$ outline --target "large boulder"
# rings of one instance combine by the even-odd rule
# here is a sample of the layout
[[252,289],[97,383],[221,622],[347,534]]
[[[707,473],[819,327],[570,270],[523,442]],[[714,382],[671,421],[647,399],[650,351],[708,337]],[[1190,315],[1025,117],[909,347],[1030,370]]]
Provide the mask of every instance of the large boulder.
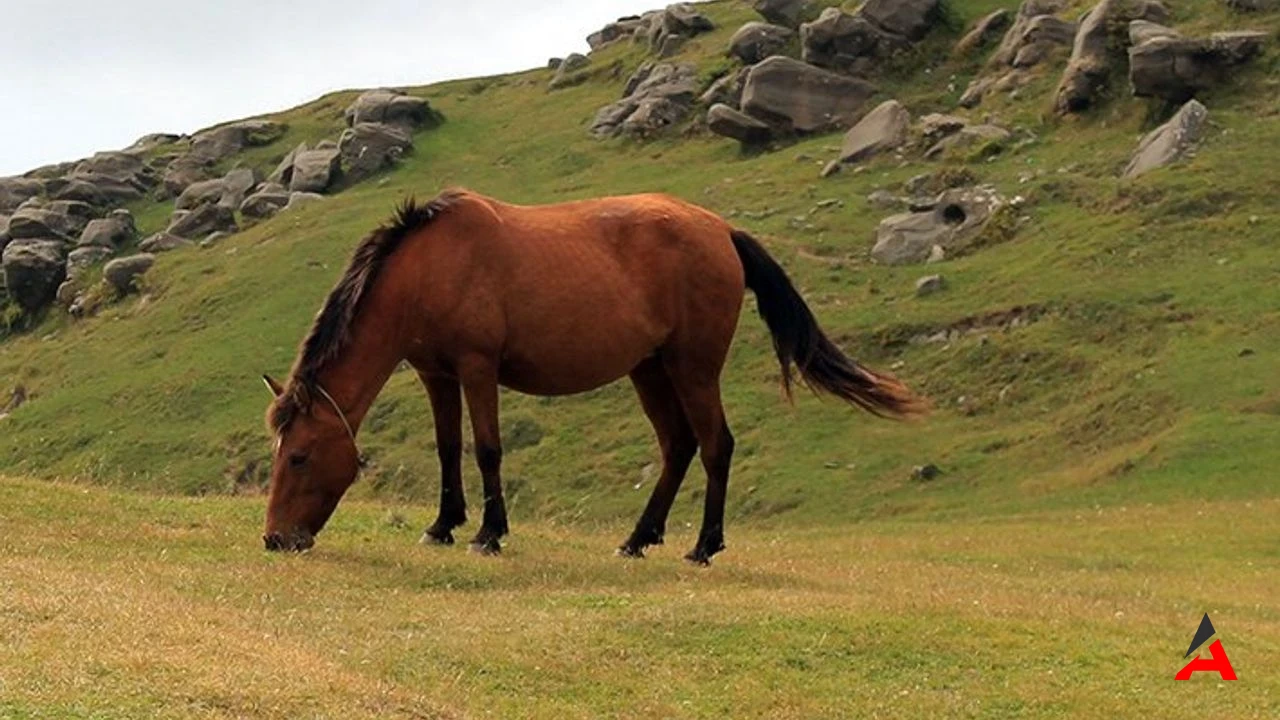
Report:
[[1174,102],[1184,102],[1199,93],[1227,82],[1233,68],[1258,56],[1269,38],[1268,33],[1247,31],[1216,33],[1208,38],[1182,38],[1173,31],[1160,26],[1140,25],[1136,22],[1131,26],[1130,37],[1142,41],[1130,49],[1130,77],[1135,95],[1142,97],[1155,97]]
[[[234,232],[238,230],[233,210],[220,204],[210,203],[198,207],[188,212],[175,215],[175,219],[163,234],[168,234],[187,239],[201,239],[216,231]],[[143,250],[152,251],[144,246]]]
[[873,261],[886,265],[916,264],[957,253],[970,245],[1005,202],[992,188],[986,187],[952,189],[944,192],[935,199],[931,206],[918,211],[894,215],[882,221],[877,231],[877,241],[871,253]]
[[621,18],[614,22],[605,25],[602,29],[591,34],[587,38],[588,44],[592,51],[619,40],[633,37],[646,23],[641,16],[630,16]]
[[716,134],[734,139],[748,146],[766,143],[773,138],[773,130],[769,125],[724,104],[716,104],[709,109],[706,120],[709,129]]
[[750,67],[744,67],[730,72],[714,81],[698,100],[702,104],[709,107],[716,104],[723,104],[736,108],[740,106],[742,94]]
[[918,41],[924,38],[938,19],[940,0],[867,0],[857,12],[879,27],[886,31],[913,41]]
[[39,180],[22,177],[0,178],[0,212],[11,212],[15,210],[27,200],[40,195],[44,189],[44,183]]
[[150,269],[155,263],[155,255],[148,253],[142,253],[136,255],[116,259],[109,262],[103,267],[103,275],[106,280],[115,290],[119,294],[123,295],[137,289],[136,280]]
[[591,60],[587,56],[577,53],[573,53],[566,57],[557,68],[548,86],[550,90],[558,90],[579,84],[587,78]]
[[696,11],[692,5],[685,3],[678,3],[669,6],[658,13],[648,16],[647,29],[642,30],[646,35],[651,51],[656,52],[663,57],[667,57],[687,39],[714,30],[716,26],[708,17]]
[[114,254],[114,250],[108,247],[93,245],[75,248],[67,254],[66,269],[68,278],[78,277],[84,270],[109,258]]
[[291,182],[294,166],[295,159],[299,153],[310,148],[306,143],[301,143],[287,154],[279,163],[272,173],[267,177],[267,182],[278,184],[287,187]]
[[1124,172],[1125,178],[1134,178],[1179,160],[1198,144],[1204,133],[1208,117],[1208,110],[1196,100],[1190,100],[1166,123],[1144,137]]
[[23,310],[32,313],[39,311],[54,301],[58,288],[66,278],[65,244],[59,240],[43,239],[13,239],[0,254],[0,268],[3,272],[4,283],[8,293]]
[[954,53],[959,56],[965,56],[974,54],[994,41],[1004,33],[1013,22],[1014,14],[1002,7],[981,18],[962,38],[955,47]]
[[866,81],[838,74],[787,57],[773,57],[752,68],[744,88],[741,110],[747,114],[769,124],[778,132],[811,133],[849,127],[859,118],[868,99],[874,95],[876,88]]
[[178,197],[175,202],[175,208],[181,210],[190,210],[205,204],[216,203],[221,199],[224,189],[224,182],[222,178],[197,181],[188,186]]
[[217,161],[235,154],[246,148],[269,145],[282,137],[287,129],[287,125],[269,120],[247,120],[218,127],[198,133],[192,138],[191,152],[202,158]]
[[1168,12],[1161,3],[1151,0],[1101,0],[1082,21],[1076,35],[1070,60],[1056,91],[1055,109],[1058,114],[1077,113],[1092,107],[1107,90],[1109,79],[1118,62],[1116,51],[1125,49],[1128,44],[1128,26],[1131,21],[1140,19],[1160,23],[1167,19]]
[[91,220],[80,235],[78,242],[78,246],[97,246],[115,249],[136,239],[137,231],[132,214],[127,210],[119,209],[114,211],[104,218]]
[[260,182],[260,176],[254,169],[247,167],[237,167],[229,171],[223,178],[223,192],[217,202],[234,210],[239,207],[247,195],[249,195]]
[[362,93],[345,112],[344,116],[349,127],[364,123],[379,123],[403,128],[410,133],[417,128],[438,124],[441,118],[425,99],[408,95],[402,91],[389,89],[378,89]]
[[[112,151],[99,153],[76,164],[66,178],[80,185],[82,194],[89,194],[82,186],[93,186],[100,201],[95,204],[118,205],[137,199],[160,183],[161,179],[154,170],[138,152]],[[85,199],[69,195],[64,199]]]
[[1065,0],[1024,0],[999,45],[988,60],[986,70],[969,84],[958,103],[963,107],[975,107],[991,92],[1016,90],[1031,79],[1030,69],[1047,61],[1064,48],[1070,48],[1076,35],[1077,25],[1059,18],[1054,14],[1063,10],[1066,4]]
[[288,205],[290,198],[290,191],[281,185],[274,183],[265,183],[255,192],[244,200],[239,209],[242,215],[249,218],[262,219],[272,216]]
[[96,215],[94,208],[86,203],[75,201],[36,202],[29,201],[14,212],[9,221],[8,235],[14,239],[54,238],[68,242],[78,237],[87,225]]
[[334,185],[341,176],[341,154],[337,148],[318,148],[297,152],[294,157],[292,174],[289,186],[292,191],[323,193]]
[[599,138],[623,134],[641,138],[651,137],[667,127],[683,120],[690,112],[699,87],[697,67],[691,64],[645,63],[629,79],[622,99],[599,110],[591,128],[591,133]]
[[945,136],[925,152],[925,159],[940,159],[956,151],[964,150],[984,156],[989,156],[1000,153],[1012,137],[1012,133],[1001,127],[990,124],[980,124],[976,125],[967,125],[955,132]]
[[740,28],[731,38],[729,53],[746,64],[752,65],[774,55],[781,54],[795,35],[794,31],[782,26],[759,22],[750,22]]
[[752,7],[770,23],[790,28],[798,28],[802,23],[812,19],[817,13],[817,6],[813,0],[755,0]]
[[881,153],[896,149],[907,142],[911,121],[910,113],[902,104],[895,100],[889,100],[876,107],[845,134],[839,158],[840,163],[849,164],[860,162]]
[[413,146],[411,137],[406,127],[373,122],[361,122],[343,132],[338,146],[346,176],[351,182],[358,182],[395,165]]
[[192,153],[188,153],[171,160],[164,170],[161,180],[161,187],[158,193],[161,199],[176,198],[191,185],[197,182],[213,178],[214,160]]
[[855,13],[847,13],[837,7],[827,8],[815,21],[801,25],[802,58],[807,62],[824,68],[861,75],[870,73],[883,61],[908,48],[926,35],[938,19],[939,0],[867,0]]

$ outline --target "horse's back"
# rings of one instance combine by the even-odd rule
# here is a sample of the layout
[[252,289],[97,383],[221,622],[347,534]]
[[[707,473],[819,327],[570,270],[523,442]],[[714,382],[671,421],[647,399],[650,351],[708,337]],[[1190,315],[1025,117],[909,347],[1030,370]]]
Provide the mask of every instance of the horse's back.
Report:
[[461,270],[478,281],[470,291],[501,316],[505,384],[540,395],[576,392],[600,386],[629,372],[637,363],[675,340],[705,339],[713,352],[730,341],[744,293],[743,272],[732,243],[729,224],[711,212],[667,195],[647,194],[537,206],[520,206],[472,195],[463,204],[480,204],[462,212],[468,243],[477,243],[477,251],[468,255],[474,267]]

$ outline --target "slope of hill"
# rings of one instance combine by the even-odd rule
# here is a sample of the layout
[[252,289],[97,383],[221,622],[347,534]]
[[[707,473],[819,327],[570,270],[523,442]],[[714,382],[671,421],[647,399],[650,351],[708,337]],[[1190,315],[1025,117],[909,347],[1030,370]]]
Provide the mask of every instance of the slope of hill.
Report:
[[[1275,205],[1280,164],[1280,77],[1274,45],[1218,87],[1197,94],[1210,111],[1211,129],[1191,160],[1129,181],[1118,178],[1139,139],[1177,108],[1115,90],[1105,103],[1078,116],[1054,117],[1053,94],[1067,55],[1054,56],[1014,98],[996,95],[965,115],[995,118],[1023,139],[1003,152],[924,161],[917,153],[887,154],[824,180],[818,172],[837,152],[839,133],[812,135],[751,152],[691,124],[647,142],[594,139],[586,132],[597,109],[616,100],[632,70],[649,58],[641,46],[624,41],[599,49],[582,83],[549,93],[546,69],[410,89],[449,118],[441,127],[416,134],[415,149],[396,170],[301,210],[279,214],[208,249],[184,249],[161,256],[142,292],[81,321],[51,312],[40,326],[0,343],[0,391],[21,385],[30,399],[0,422],[0,468],[9,473],[187,493],[258,492],[270,450],[260,416],[268,400],[257,377],[287,370],[300,337],[358,239],[385,217],[399,198],[459,184],[513,202],[534,203],[659,189],[708,206],[762,237],[801,286],[824,326],[855,356],[873,366],[891,368],[934,400],[937,410],[926,422],[892,425],[807,396],[790,407],[780,400],[766,333],[753,312],[746,312],[725,378],[726,406],[740,442],[730,500],[731,518],[832,523],[874,516],[1005,513],[1034,508],[1270,495],[1280,388],[1272,367],[1280,348]],[[514,514],[560,521],[611,520],[639,512],[658,455],[631,389],[624,382],[580,397],[551,400],[504,396],[509,503]],[[898,192],[911,177],[940,170],[967,171],[1005,196],[1025,198],[1010,238],[933,266],[881,266],[867,258],[884,211],[865,200],[875,190]],[[412,372],[396,373],[361,431],[373,465],[357,492],[420,499],[434,497],[437,480],[427,404]],[[951,47],[976,19],[1012,1],[951,0],[942,25],[877,80],[880,99],[897,98],[915,116],[954,111],[969,81],[982,72],[983,57],[953,59]],[[299,142],[337,136],[354,93],[338,93],[272,118],[290,127],[283,137],[240,158],[267,171]],[[734,67],[723,52],[737,27],[756,18],[748,3],[722,0],[698,6],[718,27],[689,41],[674,60],[698,63],[702,85]],[[1173,24],[1186,35],[1245,28],[1277,32],[1277,12],[1241,14],[1207,1],[1171,3]],[[146,199],[132,206],[143,232],[160,230],[173,206]],[[946,276],[943,292],[917,298],[915,281],[934,272]],[[912,467],[932,463],[943,470],[932,482],[913,481]],[[695,477],[683,492],[697,498],[702,481]],[[1076,1],[1060,14],[1072,17],[1088,6]]]

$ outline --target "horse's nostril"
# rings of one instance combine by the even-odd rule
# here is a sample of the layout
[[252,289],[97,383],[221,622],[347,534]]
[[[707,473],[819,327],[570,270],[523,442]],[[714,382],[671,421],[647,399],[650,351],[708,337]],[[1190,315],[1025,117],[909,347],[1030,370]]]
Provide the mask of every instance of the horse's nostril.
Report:
[[267,551],[279,551],[284,549],[284,541],[282,536],[278,533],[272,533],[264,536],[263,537],[264,544]]

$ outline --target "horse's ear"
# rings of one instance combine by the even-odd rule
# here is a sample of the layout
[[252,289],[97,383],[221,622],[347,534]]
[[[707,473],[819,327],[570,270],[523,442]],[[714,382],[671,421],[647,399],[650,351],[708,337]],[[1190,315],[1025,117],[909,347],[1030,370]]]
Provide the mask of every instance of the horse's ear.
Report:
[[264,374],[262,378],[265,384],[275,397],[280,397],[283,393],[283,389],[280,384],[268,375]]

